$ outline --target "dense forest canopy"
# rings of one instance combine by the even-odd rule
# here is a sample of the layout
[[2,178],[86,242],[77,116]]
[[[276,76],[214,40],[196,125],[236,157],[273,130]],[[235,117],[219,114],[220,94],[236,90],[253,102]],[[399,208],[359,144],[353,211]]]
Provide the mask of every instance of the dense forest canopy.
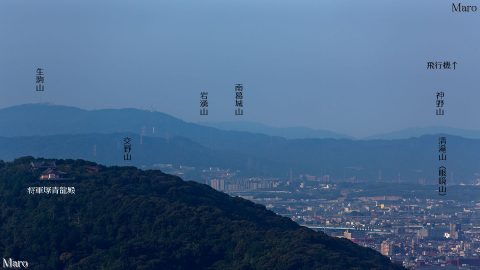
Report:
[[[336,239],[300,226],[287,218],[279,216],[262,206],[240,198],[231,197],[207,186],[193,182],[186,182],[177,177],[153,170],[144,171],[131,167],[107,167],[83,160],[56,160],[56,168],[76,179],[61,182],[37,180],[43,169],[32,169],[31,162],[41,161],[30,157],[24,157],[11,162],[0,162],[0,252],[4,258],[11,258],[28,261],[31,269],[290,269],[402,269],[374,250],[361,247],[345,239]],[[75,186],[75,194],[28,194],[27,188],[36,186]]]

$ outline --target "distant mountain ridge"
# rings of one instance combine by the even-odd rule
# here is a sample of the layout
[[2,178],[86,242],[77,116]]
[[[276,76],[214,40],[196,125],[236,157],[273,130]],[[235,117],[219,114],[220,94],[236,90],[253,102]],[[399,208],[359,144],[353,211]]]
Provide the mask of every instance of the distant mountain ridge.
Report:
[[264,134],[272,136],[278,136],[290,139],[319,138],[318,139],[328,138],[339,139],[353,139],[353,137],[346,135],[326,130],[317,129],[313,129],[305,127],[273,127],[263,124],[254,122],[242,121],[234,121],[230,122],[198,122],[198,124],[213,127],[224,130],[243,131],[247,132]]
[[409,128],[391,132],[374,135],[364,138],[368,140],[377,139],[386,139],[390,140],[412,138],[419,137],[427,135],[444,134],[458,136],[466,138],[475,139],[480,139],[480,130],[472,130],[456,128],[437,126],[430,127],[423,127]]
[[[243,176],[265,176],[288,177],[292,175],[307,174],[330,177],[337,180],[360,181],[412,182],[423,181],[430,183],[435,182],[435,169],[438,165],[438,134],[406,139],[390,140],[308,139],[286,139],[281,137],[237,131],[227,131],[186,122],[162,113],[128,109],[114,109],[89,111],[63,106],[35,104],[17,106],[0,110],[0,158],[11,160],[17,157],[27,155],[52,158],[83,158],[109,165],[124,164],[122,143],[123,137],[130,136],[134,139],[131,165],[139,166],[174,162],[180,165],[188,165],[198,167],[207,167],[214,166],[239,170]],[[450,183],[469,183],[475,181],[480,174],[480,140],[447,135],[447,163]],[[142,129],[146,131],[140,135]]]
[[[21,136],[102,133],[130,132],[140,134],[143,128],[146,135],[158,137],[181,136],[189,138],[188,133],[200,130],[213,134],[225,134],[255,137],[262,134],[264,138],[273,137],[278,137],[290,139],[357,139],[351,136],[334,132],[303,127],[291,127],[279,128],[253,122],[240,121],[236,122],[211,122],[191,123],[161,112],[136,109],[132,108],[120,109],[110,109],[88,110],[68,106],[48,104],[24,104],[0,109],[0,136],[10,137]],[[480,139],[480,130],[471,130],[438,126],[436,127],[421,127],[404,129],[365,137],[363,140],[388,139],[405,139],[442,133],[467,138]]]
[[[400,140],[384,140],[362,141],[323,139],[311,139],[280,141],[273,141],[269,144],[255,143],[244,149],[213,148],[186,138],[176,136],[169,139],[154,137],[144,137],[141,145],[139,135],[131,133],[120,133],[116,134],[92,134],[21,137],[0,137],[0,158],[10,160],[27,154],[37,157],[60,158],[81,158],[93,160],[108,165],[121,165],[150,166],[161,163],[169,163],[196,167],[200,168],[217,167],[240,170],[242,176],[271,176],[288,178],[291,170],[294,174],[329,175],[332,180],[356,179],[358,181],[377,182],[416,182],[420,179],[424,179],[429,183],[434,183],[438,158],[436,154],[438,137],[432,136]],[[449,148],[448,153],[449,183],[469,183],[477,179],[480,171],[480,140],[467,139],[449,136],[447,142]],[[123,139],[126,135],[132,138],[132,161],[123,161]]]
[[[144,126],[150,126],[178,127],[187,123],[181,120],[160,112],[153,112],[129,108],[125,109],[115,109],[85,110],[73,107],[59,105],[45,104],[25,104],[16,106],[0,109],[0,136],[5,136],[9,137],[18,136],[39,136],[69,134],[104,133],[130,132],[139,133]],[[163,132],[159,128],[158,132]]]

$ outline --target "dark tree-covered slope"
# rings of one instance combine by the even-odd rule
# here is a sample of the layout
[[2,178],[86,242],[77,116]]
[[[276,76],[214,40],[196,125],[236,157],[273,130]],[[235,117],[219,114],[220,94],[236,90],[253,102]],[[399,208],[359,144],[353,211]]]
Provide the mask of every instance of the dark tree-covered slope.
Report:
[[[388,259],[373,250],[361,247],[347,240],[333,238],[300,226],[288,219],[277,215],[261,206],[240,198],[234,198],[216,191],[205,185],[184,181],[179,178],[156,171],[144,171],[131,167],[106,167],[82,160],[56,160],[58,169],[76,178],[73,182],[47,184],[36,180],[42,170],[33,171],[29,165],[33,158],[27,157],[7,163],[0,161],[0,254],[5,258],[28,260],[31,269],[343,269],[403,269],[391,264]],[[27,194],[27,186],[75,186],[76,195],[65,195]]]

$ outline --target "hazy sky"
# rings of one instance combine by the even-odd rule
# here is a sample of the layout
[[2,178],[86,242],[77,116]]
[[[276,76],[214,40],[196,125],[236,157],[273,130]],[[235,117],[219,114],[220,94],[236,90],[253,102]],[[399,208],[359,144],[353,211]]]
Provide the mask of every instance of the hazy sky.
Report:
[[[478,117],[480,45],[480,13],[456,14],[451,12],[451,1],[437,0],[390,0],[366,1],[316,0],[312,1],[246,0],[160,0],[152,1],[88,0],[76,1],[0,0],[0,107],[37,102],[47,102],[90,109],[130,107],[159,110],[189,121],[224,121],[241,120],[254,121],[276,126],[304,126],[331,130],[355,136],[363,136],[410,127],[440,125],[471,129],[480,129]],[[237,81],[245,85],[245,116],[234,117],[234,85]],[[426,71],[426,62],[431,60],[459,61],[456,71]],[[435,91],[445,91],[446,115],[441,119],[435,116]],[[37,67],[45,68],[45,93],[35,92],[35,71]],[[199,117],[200,91],[209,91],[209,117]]]

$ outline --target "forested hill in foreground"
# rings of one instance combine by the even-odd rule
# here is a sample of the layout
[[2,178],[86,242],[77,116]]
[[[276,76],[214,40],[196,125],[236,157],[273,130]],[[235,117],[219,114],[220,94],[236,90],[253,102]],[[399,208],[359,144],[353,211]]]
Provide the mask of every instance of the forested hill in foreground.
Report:
[[[144,171],[131,167],[106,167],[82,160],[56,160],[57,169],[76,179],[71,182],[40,183],[37,179],[42,170],[32,170],[30,163],[35,159],[27,157],[10,162],[0,162],[0,253],[3,257],[29,261],[30,269],[214,269],[339,269],[404,269],[390,263],[388,259],[372,249],[360,247],[346,239],[336,239],[300,226],[287,218],[279,216],[261,206],[240,198],[234,198],[216,191],[205,185],[184,181],[179,178],[156,171]],[[31,186],[75,186],[75,195],[28,194],[27,189]]]

